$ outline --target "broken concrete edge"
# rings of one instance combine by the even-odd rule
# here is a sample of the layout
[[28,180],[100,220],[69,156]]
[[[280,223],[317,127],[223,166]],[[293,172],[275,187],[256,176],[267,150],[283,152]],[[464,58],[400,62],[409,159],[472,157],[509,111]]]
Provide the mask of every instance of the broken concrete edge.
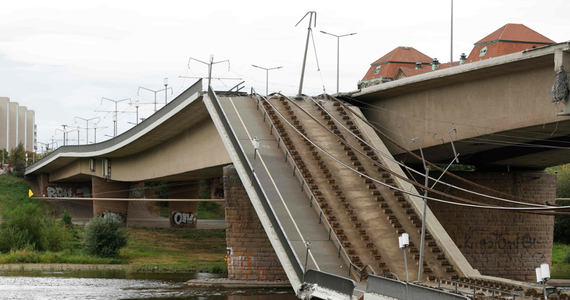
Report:
[[238,288],[243,289],[252,288],[291,289],[291,283],[287,281],[268,281],[246,280],[233,280],[226,278],[216,278],[212,279],[197,279],[189,280],[183,284],[190,287],[218,288]]
[[[472,267],[455,243],[432,212],[428,206],[427,211],[426,228],[437,241],[439,245],[443,248],[449,259],[457,269],[458,272],[464,276],[468,277],[481,276],[480,272]],[[361,129],[366,138],[368,138],[373,146],[393,159],[389,151],[383,142],[373,129],[366,124],[359,118],[354,118]],[[407,177],[400,166],[394,162],[387,159],[380,155],[383,165],[402,176]],[[405,194],[413,205],[417,214],[423,218],[423,199]],[[419,194],[415,186],[397,177],[394,178],[398,185],[404,190],[410,191],[413,193]],[[350,107],[360,116],[365,117],[357,106]]]
[[284,248],[283,248],[275,231],[264,209],[258,196],[253,187],[250,179],[246,172],[245,168],[239,159],[236,150],[233,146],[229,137],[229,133],[225,129],[220,118],[217,113],[212,101],[208,95],[204,95],[203,101],[217,130],[239,176],[255,210],[276,253],[290,281],[290,284],[297,293],[302,283],[295,273],[292,263],[288,258]]

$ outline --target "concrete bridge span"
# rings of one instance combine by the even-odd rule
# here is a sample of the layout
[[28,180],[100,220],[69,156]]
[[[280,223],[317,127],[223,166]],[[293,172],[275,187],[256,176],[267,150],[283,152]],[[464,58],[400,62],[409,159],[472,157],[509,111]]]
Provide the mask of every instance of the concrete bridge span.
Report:
[[[556,73],[563,65],[568,71],[570,67],[570,43],[561,43],[481,61],[385,83],[350,93],[346,99],[361,108],[367,119],[373,122],[392,139],[419,154],[418,143],[410,143],[410,139],[419,137],[426,157],[429,161],[447,164],[451,162],[454,156],[450,140],[450,130],[461,163],[475,166],[480,170],[499,171],[518,170],[542,170],[546,167],[570,162],[568,153],[570,125],[570,117],[556,115],[563,107],[562,103],[552,104],[551,91]],[[406,158],[406,163],[421,165],[421,162],[406,156],[404,151],[385,140],[391,153],[399,160]]]

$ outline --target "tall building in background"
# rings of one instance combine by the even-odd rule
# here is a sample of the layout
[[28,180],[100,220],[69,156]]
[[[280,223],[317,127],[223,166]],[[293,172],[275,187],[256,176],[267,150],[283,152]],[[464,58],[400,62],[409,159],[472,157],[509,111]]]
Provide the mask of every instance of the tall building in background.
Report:
[[16,102],[11,102],[8,97],[0,97],[0,149],[6,149],[9,151],[18,146],[19,142],[23,144],[26,151],[35,151],[37,142],[37,127],[35,123],[35,112],[32,110],[28,110],[26,106],[21,106]]
[[9,98],[5,97],[0,97],[0,149],[8,149],[9,147],[8,143],[9,131],[9,104],[10,106]]

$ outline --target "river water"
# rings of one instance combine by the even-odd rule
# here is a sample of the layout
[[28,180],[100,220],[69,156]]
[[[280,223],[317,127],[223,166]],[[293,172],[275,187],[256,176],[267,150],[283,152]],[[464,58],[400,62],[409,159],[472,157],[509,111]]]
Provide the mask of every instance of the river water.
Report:
[[217,278],[222,275],[204,273],[190,274],[127,274],[123,271],[86,271],[64,272],[36,272],[0,272],[0,299],[31,300],[58,300],[79,299],[83,300],[116,299],[158,299],[162,300],[173,299],[214,300],[288,300],[297,299],[291,289],[228,289],[192,288],[182,285],[186,281],[192,279]]

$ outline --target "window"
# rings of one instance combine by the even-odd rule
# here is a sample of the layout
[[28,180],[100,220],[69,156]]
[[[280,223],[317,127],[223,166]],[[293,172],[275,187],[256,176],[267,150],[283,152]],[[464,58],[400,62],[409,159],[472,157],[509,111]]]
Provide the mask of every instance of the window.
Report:
[[478,56],[482,57],[486,55],[487,51],[487,47],[486,46],[484,47],[480,50],[480,55]]
[[381,68],[381,66],[377,66],[375,69],[375,70],[374,74],[378,74]]

